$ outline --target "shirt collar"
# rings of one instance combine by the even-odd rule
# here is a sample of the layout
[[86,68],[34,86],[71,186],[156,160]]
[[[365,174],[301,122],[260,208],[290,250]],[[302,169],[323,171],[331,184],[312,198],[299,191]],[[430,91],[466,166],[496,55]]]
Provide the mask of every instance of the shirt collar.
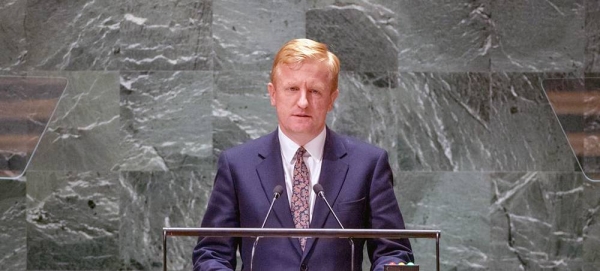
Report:
[[[310,156],[316,160],[321,161],[323,156],[323,152],[326,136],[326,129],[324,128],[317,136],[306,144],[304,146]],[[288,137],[278,128],[278,134],[281,147],[281,150],[284,160],[292,164],[294,156],[296,152],[300,146],[293,141]]]

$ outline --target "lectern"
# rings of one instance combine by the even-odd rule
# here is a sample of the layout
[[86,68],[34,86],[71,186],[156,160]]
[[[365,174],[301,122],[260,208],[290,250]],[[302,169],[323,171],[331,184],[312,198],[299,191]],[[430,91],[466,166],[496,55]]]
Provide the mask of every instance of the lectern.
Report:
[[440,230],[402,230],[380,229],[306,229],[284,228],[182,228],[177,228],[165,227],[163,230],[163,270],[167,271],[167,236],[192,236],[215,237],[233,237],[288,238],[308,237],[315,238],[387,238],[391,239],[412,238],[427,238],[436,240],[436,270],[440,271],[439,256],[439,242],[441,234]]

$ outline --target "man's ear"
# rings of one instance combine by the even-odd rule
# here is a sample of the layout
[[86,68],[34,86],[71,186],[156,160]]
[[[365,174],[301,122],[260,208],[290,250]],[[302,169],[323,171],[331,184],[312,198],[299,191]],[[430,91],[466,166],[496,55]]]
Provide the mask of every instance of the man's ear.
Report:
[[275,88],[272,82],[269,82],[267,86],[268,92],[269,92],[270,100],[272,106],[276,106],[276,102],[275,95],[276,95]]
[[337,89],[331,93],[331,103],[330,103],[328,111],[331,111],[333,109],[335,101],[337,98],[339,94],[339,89]]

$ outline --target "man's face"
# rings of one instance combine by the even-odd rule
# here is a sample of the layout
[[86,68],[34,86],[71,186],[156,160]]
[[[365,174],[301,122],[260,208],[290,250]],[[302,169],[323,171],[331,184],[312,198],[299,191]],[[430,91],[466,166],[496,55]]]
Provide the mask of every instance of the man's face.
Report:
[[326,116],[329,111],[333,109],[334,102],[338,95],[339,91],[331,89],[330,73],[326,64],[311,60],[307,60],[301,64],[295,65],[287,65],[283,64],[278,66],[275,72],[274,81],[268,84],[268,89],[270,97],[271,105],[276,108],[279,124],[283,133],[298,144],[303,145],[318,135],[325,126]]

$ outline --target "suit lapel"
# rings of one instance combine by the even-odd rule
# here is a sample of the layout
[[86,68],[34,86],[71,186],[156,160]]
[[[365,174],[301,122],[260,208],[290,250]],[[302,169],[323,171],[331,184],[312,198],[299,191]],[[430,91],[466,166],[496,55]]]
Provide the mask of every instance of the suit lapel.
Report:
[[283,227],[294,227],[294,225],[289,206],[290,206],[287,194],[284,172],[281,157],[281,152],[277,135],[277,132],[270,134],[271,140],[268,140],[271,144],[259,152],[259,156],[264,159],[257,167],[256,169],[266,196],[270,202],[273,196],[273,190],[275,186],[280,185],[284,188],[283,193],[274,205],[273,208],[273,212]]
[[[286,187],[284,171],[282,163],[281,152],[277,131],[276,131],[270,135],[269,145],[259,152],[259,156],[264,159],[261,163],[257,165],[256,169],[264,191],[266,196],[270,202],[273,196],[273,190],[275,186],[280,185],[284,188],[283,193],[273,206],[273,213],[275,217],[280,223],[282,228],[295,228],[295,226],[291,212]],[[301,248],[297,238],[288,238],[291,244],[297,251],[300,255],[302,252]]]
[[[323,190],[328,201],[333,206],[337,199],[345,180],[348,169],[348,164],[341,160],[346,154],[346,149],[338,135],[327,129],[327,134],[326,138],[319,182],[323,186]],[[324,225],[327,218],[330,214],[330,210],[322,199],[316,198],[312,219],[310,224],[310,228],[323,228]],[[312,238],[307,240],[307,246],[305,251],[309,251],[316,239]]]

